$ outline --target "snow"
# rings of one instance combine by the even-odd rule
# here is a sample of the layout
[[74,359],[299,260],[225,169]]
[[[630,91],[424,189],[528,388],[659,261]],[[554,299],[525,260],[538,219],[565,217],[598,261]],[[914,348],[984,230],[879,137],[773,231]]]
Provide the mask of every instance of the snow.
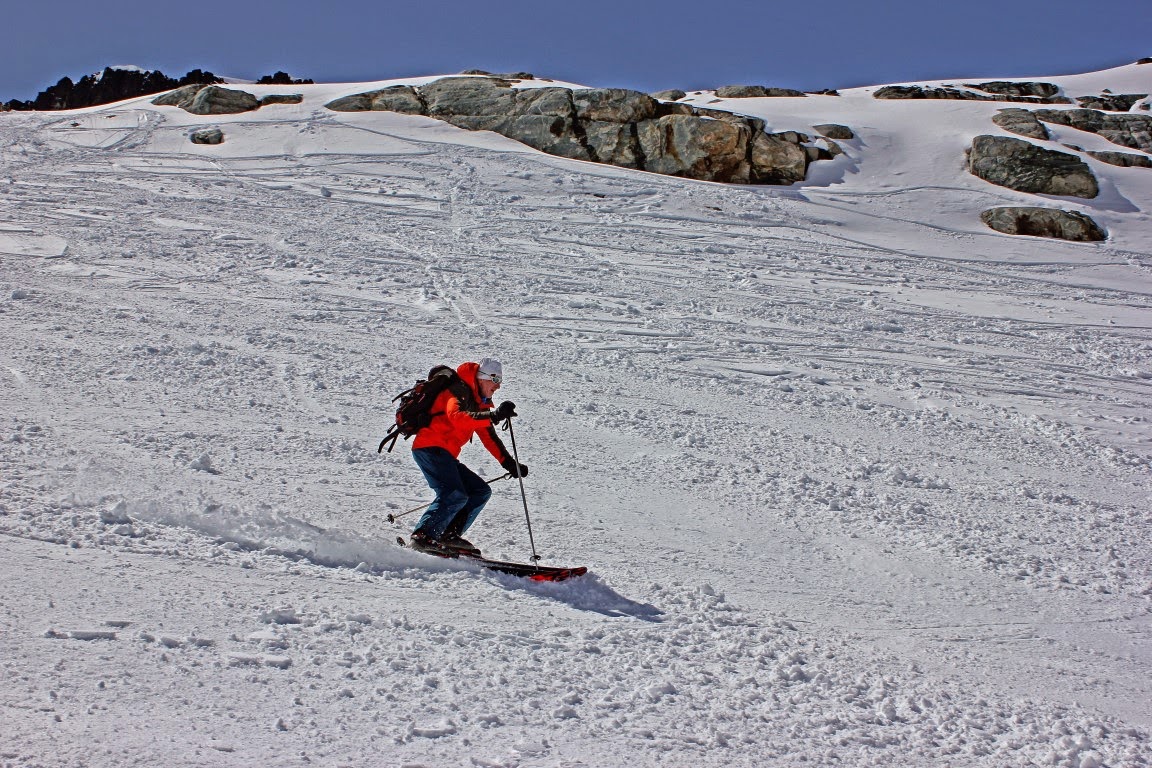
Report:
[[[423,117],[324,111],[330,99],[390,83],[246,87],[255,94],[302,92],[304,103],[204,118],[139,99],[72,112],[0,115],[0,679],[0,765],[196,765],[757,766],[761,765],[1144,766],[1152,764],[1152,519],[1152,252],[1152,172],[1089,162],[1105,190],[1098,200],[1041,199],[992,186],[964,172],[963,151],[1004,103],[875,101],[864,88],[835,97],[726,100],[693,93],[692,102],[755,114],[780,131],[843,122],[858,134],[800,185],[756,188],[700,183],[548,157],[494,134],[464,132]],[[428,491],[405,449],[376,454],[395,395],[434,364],[488,356],[505,362],[504,395],[518,403],[517,439],[536,544],[548,564],[589,566],[587,577],[543,585],[400,549],[392,540],[408,531]],[[979,211],[999,204],[1048,204],[1087,212],[1110,230],[1105,244],[1001,236],[980,224]],[[492,557],[524,560],[529,544],[518,486],[501,480],[471,536]],[[1152,66],[1048,79],[1074,95],[1152,91]],[[187,134],[207,124],[223,128],[223,145],[191,145]],[[486,478],[500,469],[475,445],[463,457]]]

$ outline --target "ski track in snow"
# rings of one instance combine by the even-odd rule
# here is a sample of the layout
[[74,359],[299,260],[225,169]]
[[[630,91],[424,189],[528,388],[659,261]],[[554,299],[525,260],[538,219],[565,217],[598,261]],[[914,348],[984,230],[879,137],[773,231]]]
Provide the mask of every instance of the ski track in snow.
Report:
[[[0,765],[542,765],[1150,765],[1151,560],[1152,256],[1133,239],[1092,246],[1002,237],[955,218],[1009,194],[947,172],[882,191],[853,181],[870,156],[851,142],[841,185],[751,189],[690,182],[544,157],[397,116],[307,116],[224,125],[234,150],[192,149],[172,111],[113,107],[71,116],[9,114],[0,125],[0,542],[6,588],[0,596]],[[377,455],[393,395],[434,364],[488,355],[504,359],[517,430],[537,545],[548,563],[590,566],[587,578],[542,586],[402,550],[391,543],[419,514],[386,521],[428,499],[405,446]],[[474,535],[490,556],[523,560],[528,546],[518,488],[501,482]],[[487,478],[499,472],[481,449],[464,458]]]

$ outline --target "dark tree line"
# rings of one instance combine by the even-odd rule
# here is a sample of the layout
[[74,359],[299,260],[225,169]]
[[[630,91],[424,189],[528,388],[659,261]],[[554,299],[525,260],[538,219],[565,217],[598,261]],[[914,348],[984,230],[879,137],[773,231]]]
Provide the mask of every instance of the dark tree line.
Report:
[[[32,110],[43,111],[74,109],[110,103],[131,98],[164,92],[182,86],[194,84],[215,84],[225,82],[213,73],[195,69],[178,79],[171,78],[157,70],[151,71],[105,68],[101,73],[85,76],[76,81],[66,77],[38,94],[34,99],[28,101],[12,100],[0,105],[0,109],[24,111]],[[311,84],[312,80],[294,80],[286,73],[277,71],[274,75],[262,77],[257,84]]]
[[288,73],[281,71],[277,71],[274,75],[262,77],[255,83],[259,85],[291,85],[314,84],[314,81],[310,79],[293,79]]

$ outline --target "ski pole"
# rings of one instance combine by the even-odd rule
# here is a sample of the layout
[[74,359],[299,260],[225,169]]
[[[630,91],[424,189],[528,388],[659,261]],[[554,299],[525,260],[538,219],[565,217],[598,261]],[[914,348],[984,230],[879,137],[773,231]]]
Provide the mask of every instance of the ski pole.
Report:
[[518,457],[516,443],[512,426],[512,417],[507,417],[504,428],[508,430],[512,447],[514,460],[516,464],[516,478],[518,479],[523,503],[532,553],[531,559],[534,565],[541,559],[536,551],[524,486],[523,479],[520,469],[520,463]]
[[[397,514],[393,514],[389,513],[386,518],[389,523],[394,523],[401,518],[418,511],[424,510],[434,502],[429,502]],[[485,482],[490,485],[498,480],[507,479],[512,477],[511,472],[485,481]]]

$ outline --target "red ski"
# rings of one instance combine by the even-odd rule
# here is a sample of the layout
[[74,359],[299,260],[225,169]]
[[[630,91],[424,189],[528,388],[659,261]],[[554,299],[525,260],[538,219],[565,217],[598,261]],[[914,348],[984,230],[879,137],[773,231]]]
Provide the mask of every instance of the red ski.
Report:
[[[586,574],[588,569],[582,566],[574,567],[563,567],[501,561],[462,553],[418,550],[433,556],[449,559],[459,559],[475,563],[485,569],[542,582],[558,582]],[[402,537],[397,537],[397,541],[401,546],[410,547]]]

